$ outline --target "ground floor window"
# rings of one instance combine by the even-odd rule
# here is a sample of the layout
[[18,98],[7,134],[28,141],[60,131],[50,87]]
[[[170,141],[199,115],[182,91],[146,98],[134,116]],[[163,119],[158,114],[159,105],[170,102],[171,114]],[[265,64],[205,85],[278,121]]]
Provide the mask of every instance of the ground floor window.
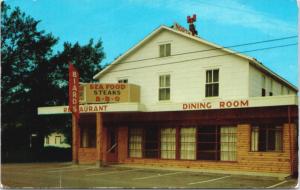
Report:
[[221,127],[220,134],[221,139],[220,140],[220,146],[221,144],[220,151],[220,159],[224,161],[235,161],[236,159],[236,148],[237,138],[236,133],[237,128],[236,127],[228,126],[226,127]]
[[154,127],[144,128],[144,157],[147,158],[158,158],[159,148],[159,140],[158,128]]
[[180,159],[196,160],[196,128],[194,127],[189,127],[187,128],[181,128],[180,131]]
[[200,126],[199,128],[198,126],[197,137],[197,160],[219,160],[220,158],[220,128],[216,126]]
[[[232,126],[194,126],[196,127],[161,128],[131,128],[129,131],[129,156],[132,157],[156,158],[169,159],[196,160],[211,160],[234,161],[236,160],[236,127]],[[178,158],[175,156],[178,155]]]
[[160,140],[161,146],[161,158],[164,159],[175,159],[176,155],[176,128],[162,128],[161,131],[161,142]]
[[130,157],[134,157],[141,158],[142,156],[142,129],[140,128],[132,128],[134,129],[130,129],[129,134],[129,155]]
[[282,136],[283,132],[282,131],[282,126],[252,126],[251,135],[251,151],[282,151]]
[[80,143],[82,148],[89,148],[96,147],[96,127],[94,126],[82,126],[80,129],[80,137],[81,143]]

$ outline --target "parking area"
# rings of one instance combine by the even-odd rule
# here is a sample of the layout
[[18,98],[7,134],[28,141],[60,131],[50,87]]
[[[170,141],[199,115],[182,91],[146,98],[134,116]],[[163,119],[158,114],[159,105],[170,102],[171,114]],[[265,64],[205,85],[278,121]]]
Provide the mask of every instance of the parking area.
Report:
[[183,170],[171,170],[144,168],[128,167],[116,165],[98,168],[94,165],[73,165],[70,163],[33,163],[31,164],[2,164],[1,171],[1,182],[4,187],[23,187],[46,188],[103,188],[107,187],[112,188],[282,188],[294,188],[297,184],[297,179],[291,179],[279,180],[278,178],[270,177],[261,177],[241,175],[225,174],[217,174]]

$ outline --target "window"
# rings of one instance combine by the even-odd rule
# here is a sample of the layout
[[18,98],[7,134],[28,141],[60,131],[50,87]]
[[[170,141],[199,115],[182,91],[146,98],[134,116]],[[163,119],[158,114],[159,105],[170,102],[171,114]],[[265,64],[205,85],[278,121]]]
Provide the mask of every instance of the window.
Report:
[[197,139],[197,159],[200,160],[219,160],[220,158],[220,132],[218,127],[214,126],[200,126],[199,128],[198,126]]
[[180,133],[180,159],[196,160],[196,128],[188,127],[190,128],[181,128]]
[[266,91],[263,87],[262,90],[262,97],[266,96]]
[[200,126],[199,128],[198,126],[197,139],[197,159],[200,160],[212,160],[231,161],[235,161],[236,159],[236,127],[230,126]]
[[96,147],[96,127],[94,126],[82,126],[80,129],[80,133],[81,137],[80,135],[81,144],[80,144],[82,148],[87,148]]
[[280,126],[254,126],[252,127],[251,136],[251,151],[281,151],[282,149],[282,127]]
[[161,44],[163,45],[159,45],[159,57],[164,57],[172,55],[171,54],[171,44]]
[[61,137],[62,136],[55,136],[55,144],[62,144]]
[[45,144],[49,144],[49,137],[45,137]]
[[142,156],[142,129],[140,128],[131,128],[129,131],[129,155],[130,157],[134,157],[141,158]]
[[128,79],[120,79],[119,78],[118,83],[128,83]]
[[145,128],[145,132],[144,136],[145,138],[144,145],[144,157],[147,158],[158,158],[159,149],[158,142],[158,128],[154,128],[153,126],[152,128],[148,127],[150,128]]
[[159,101],[164,100],[170,100],[170,75],[163,75],[159,76]]
[[206,77],[205,96],[208,97],[212,97],[219,96],[219,69],[214,69],[216,70],[207,70],[206,73]]
[[263,97],[266,96],[266,78],[263,74],[262,76],[262,95]]
[[236,159],[236,144],[237,140],[236,135],[236,127],[227,126],[225,127],[221,127],[221,153],[220,160],[225,161],[235,161]]
[[285,86],[281,85],[281,95],[285,94],[284,93],[284,87]]
[[[150,127],[146,128],[130,128],[129,133],[129,147],[128,145],[129,151],[129,157],[136,158],[158,158],[160,149],[159,144],[159,132],[158,128]],[[167,157],[167,158],[172,156],[172,149],[173,151],[172,142],[172,137],[169,137],[169,133],[170,131],[166,130],[168,131],[164,131],[164,134],[162,138],[164,143],[162,151],[163,152],[163,156]]]
[[194,127],[170,128],[149,127],[141,128],[130,128],[129,130],[128,147],[129,157],[134,158],[154,158],[169,159],[196,160],[232,161],[236,161],[236,154],[237,138],[236,136],[237,130],[235,126],[196,126]]
[[176,128],[162,128],[161,131],[161,158],[164,159],[175,159],[176,155]]
[[271,78],[270,80],[270,89],[269,96],[273,96],[273,82]]

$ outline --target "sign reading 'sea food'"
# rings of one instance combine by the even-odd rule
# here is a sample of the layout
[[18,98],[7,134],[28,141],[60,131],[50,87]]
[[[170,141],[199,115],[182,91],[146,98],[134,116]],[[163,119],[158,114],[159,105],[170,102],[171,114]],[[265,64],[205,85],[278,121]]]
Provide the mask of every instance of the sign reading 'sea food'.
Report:
[[81,84],[80,91],[80,103],[112,103],[131,102],[139,102],[139,88],[137,85],[121,83],[88,83],[84,84]]

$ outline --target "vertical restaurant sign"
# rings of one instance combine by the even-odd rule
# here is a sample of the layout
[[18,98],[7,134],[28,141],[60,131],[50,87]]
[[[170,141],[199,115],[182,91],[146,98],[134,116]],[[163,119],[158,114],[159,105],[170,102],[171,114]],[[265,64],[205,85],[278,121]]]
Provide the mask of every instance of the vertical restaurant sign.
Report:
[[75,67],[74,67],[72,63],[69,63],[69,108],[72,113],[75,114],[76,119],[78,120],[79,118],[79,74]]

